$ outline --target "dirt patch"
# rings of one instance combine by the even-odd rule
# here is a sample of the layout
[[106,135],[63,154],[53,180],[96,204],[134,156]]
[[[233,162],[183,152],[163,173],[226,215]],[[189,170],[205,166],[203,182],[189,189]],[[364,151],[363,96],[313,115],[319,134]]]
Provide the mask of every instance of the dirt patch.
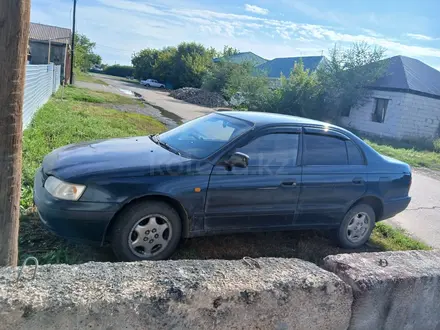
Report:
[[170,92],[170,96],[171,96],[177,99],[182,100],[186,102],[199,105],[213,108],[222,107],[227,107],[229,104],[220,94],[203,90],[203,89],[185,87],[180,89],[174,90]]
[[[324,257],[341,253],[372,252],[382,251],[377,247],[368,244],[357,250],[347,250],[339,248],[331,238],[329,233],[324,231],[290,231],[288,232],[274,232],[252,233],[213,236],[187,239],[182,242],[172,259],[222,259],[233,260],[245,257],[257,258],[262,257],[297,258],[312,262],[321,266]],[[116,261],[110,247],[91,246],[87,244],[71,243],[59,238],[45,229],[35,214],[31,215],[21,220],[20,229],[21,262],[28,256],[34,256],[40,259],[40,263],[65,263],[74,264],[92,261]]]

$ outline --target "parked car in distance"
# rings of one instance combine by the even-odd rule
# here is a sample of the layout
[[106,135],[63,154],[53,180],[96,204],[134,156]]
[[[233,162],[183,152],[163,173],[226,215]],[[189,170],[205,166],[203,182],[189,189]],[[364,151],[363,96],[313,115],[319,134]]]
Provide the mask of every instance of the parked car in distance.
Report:
[[141,137],[113,139],[70,145],[55,150],[46,156],[35,177],[34,188],[34,200],[43,224],[57,234],[71,239],[95,241],[101,244],[110,243],[119,260],[155,260],[167,258],[173,253],[182,237],[186,238],[214,234],[273,230],[320,229],[334,230],[340,246],[347,248],[358,248],[368,240],[376,222],[389,218],[404,210],[410,202],[409,192],[412,178],[410,168],[406,163],[381,155],[349,131],[326,123],[297,117],[267,113],[227,111],[213,113],[186,123],[163,134]]
[[146,80],[142,80],[141,79],[140,84],[145,86],[147,87],[164,88],[165,88],[165,85],[161,83],[160,83],[156,80],[152,79],[148,79]]

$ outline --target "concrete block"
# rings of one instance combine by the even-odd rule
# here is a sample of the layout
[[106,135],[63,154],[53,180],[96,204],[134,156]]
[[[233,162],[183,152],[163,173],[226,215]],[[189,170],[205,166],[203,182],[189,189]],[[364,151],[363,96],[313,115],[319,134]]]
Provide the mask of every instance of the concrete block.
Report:
[[383,329],[402,329],[433,330],[440,329],[440,251],[404,251],[396,252],[347,254],[325,257],[325,268],[335,273],[353,288],[354,299],[350,329],[362,330]]
[[269,259],[257,259],[259,267],[251,267],[242,260],[235,261],[213,260],[173,261],[126,263],[90,263],[72,266],[64,265],[43,266],[39,268],[35,280],[30,280],[31,270],[26,267],[24,280],[16,282],[17,270],[9,268],[0,269],[0,329],[115,329],[319,329],[347,329],[350,319],[353,296],[351,288],[337,276],[305,261],[294,259]]

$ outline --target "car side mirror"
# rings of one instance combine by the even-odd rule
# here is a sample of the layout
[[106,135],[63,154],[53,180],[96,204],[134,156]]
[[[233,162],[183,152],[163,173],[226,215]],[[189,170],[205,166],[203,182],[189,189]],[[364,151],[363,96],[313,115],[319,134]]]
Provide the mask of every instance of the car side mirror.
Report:
[[230,168],[234,167],[243,168],[247,168],[249,163],[249,156],[243,153],[239,152],[235,152],[235,153],[231,155],[227,162],[227,164]]

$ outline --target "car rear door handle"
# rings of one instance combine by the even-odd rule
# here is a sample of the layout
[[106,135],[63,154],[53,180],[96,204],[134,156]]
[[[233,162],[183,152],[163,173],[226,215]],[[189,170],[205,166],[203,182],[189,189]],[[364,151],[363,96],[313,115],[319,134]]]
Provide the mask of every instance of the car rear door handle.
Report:
[[364,182],[363,178],[357,177],[352,180],[353,184],[359,185],[364,183]]
[[296,185],[296,181],[292,180],[293,181],[288,181],[282,182],[282,186],[291,187],[295,187]]

